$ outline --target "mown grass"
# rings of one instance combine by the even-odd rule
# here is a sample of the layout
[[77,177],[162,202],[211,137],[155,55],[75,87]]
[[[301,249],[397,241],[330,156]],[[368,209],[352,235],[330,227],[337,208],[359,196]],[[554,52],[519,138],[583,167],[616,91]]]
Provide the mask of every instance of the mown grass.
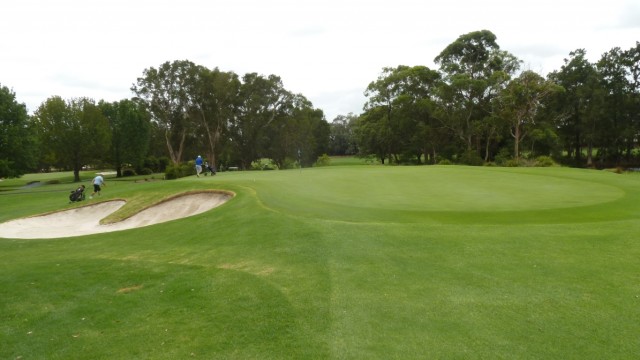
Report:
[[[220,207],[200,215],[143,228],[103,234],[47,240],[0,239],[0,358],[97,359],[134,358],[303,359],[454,359],[635,359],[640,351],[640,246],[637,241],[639,230],[640,176],[571,169],[474,168],[451,166],[395,167],[347,164],[304,170],[220,173],[214,177],[188,178],[171,181],[126,181],[109,178],[100,200],[120,198],[129,202],[113,220],[177,193],[203,189],[235,191],[236,197]],[[77,206],[68,203],[67,194],[76,184],[64,183],[20,190],[19,184],[0,194],[0,221]]]

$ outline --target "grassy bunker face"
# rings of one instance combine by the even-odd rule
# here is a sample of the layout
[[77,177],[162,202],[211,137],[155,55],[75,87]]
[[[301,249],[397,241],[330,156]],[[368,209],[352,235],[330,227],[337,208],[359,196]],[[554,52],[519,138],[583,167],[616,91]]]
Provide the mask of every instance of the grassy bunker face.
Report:
[[28,239],[43,238],[58,238],[108,232],[135,228],[157,224],[202,213],[218,206],[229,200],[233,196],[227,193],[215,192],[199,192],[176,196],[147,208],[132,216],[122,221],[106,225],[99,224],[102,219],[124,206],[126,202],[121,200],[104,202],[45,215],[19,219],[6,222],[0,224],[0,237]]

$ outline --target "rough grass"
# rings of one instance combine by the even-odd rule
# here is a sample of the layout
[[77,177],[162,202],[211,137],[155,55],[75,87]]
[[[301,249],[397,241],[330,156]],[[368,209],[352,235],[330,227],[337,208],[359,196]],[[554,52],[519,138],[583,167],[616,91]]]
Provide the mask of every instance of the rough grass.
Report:
[[[122,181],[109,178],[100,200],[119,198],[128,200],[129,212],[181,192],[205,189],[233,190],[237,197],[211,212],[140,229],[52,240],[0,239],[0,358],[96,359],[137,358],[160,359],[190,358],[245,359],[390,359],[454,358],[475,359],[636,359],[640,346],[640,246],[637,241],[639,230],[640,176],[560,168],[531,169],[477,168],[450,166],[394,167],[346,164],[314,169],[280,171],[220,173],[214,177],[148,182]],[[0,183],[0,220],[68,208],[67,192],[75,187],[64,175],[60,184],[22,189],[17,181]]]

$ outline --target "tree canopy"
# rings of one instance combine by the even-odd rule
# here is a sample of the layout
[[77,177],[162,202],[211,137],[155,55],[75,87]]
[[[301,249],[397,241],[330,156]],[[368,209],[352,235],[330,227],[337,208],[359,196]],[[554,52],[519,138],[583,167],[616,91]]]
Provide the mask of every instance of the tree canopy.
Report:
[[327,123],[323,112],[304,96],[288,90],[277,74],[264,75],[253,72],[242,75],[196,64],[188,60],[166,61],[159,66],[144,69],[131,88],[134,98],[108,102],[85,98],[65,99],[55,96],[49,98],[30,116],[11,90],[0,86],[0,177],[12,177],[40,168],[73,169],[77,181],[80,169],[86,166],[113,166],[120,177],[126,166],[140,171],[161,171],[168,162],[178,166],[201,153],[213,166],[249,168],[266,157],[279,167],[310,166],[323,154],[375,156],[382,162],[415,164],[449,162],[473,165],[489,164],[518,165],[542,155],[574,166],[639,166],[638,143],[640,136],[640,43],[629,49],[613,48],[594,63],[588,61],[586,49],[572,50],[562,66],[545,77],[530,70],[521,70],[522,61],[499,46],[497,36],[487,29],[461,35],[434,57],[437,70],[421,65],[384,67],[378,78],[370,82],[363,93],[367,98],[361,114],[340,115],[331,123]]

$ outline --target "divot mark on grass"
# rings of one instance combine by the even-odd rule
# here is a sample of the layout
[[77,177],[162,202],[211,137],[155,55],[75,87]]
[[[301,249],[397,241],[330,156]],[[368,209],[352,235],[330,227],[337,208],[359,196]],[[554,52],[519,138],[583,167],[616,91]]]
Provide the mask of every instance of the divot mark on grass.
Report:
[[123,294],[130,293],[135,291],[140,290],[145,286],[141,284],[142,285],[138,285],[122,288],[118,290],[117,291],[118,294]]

